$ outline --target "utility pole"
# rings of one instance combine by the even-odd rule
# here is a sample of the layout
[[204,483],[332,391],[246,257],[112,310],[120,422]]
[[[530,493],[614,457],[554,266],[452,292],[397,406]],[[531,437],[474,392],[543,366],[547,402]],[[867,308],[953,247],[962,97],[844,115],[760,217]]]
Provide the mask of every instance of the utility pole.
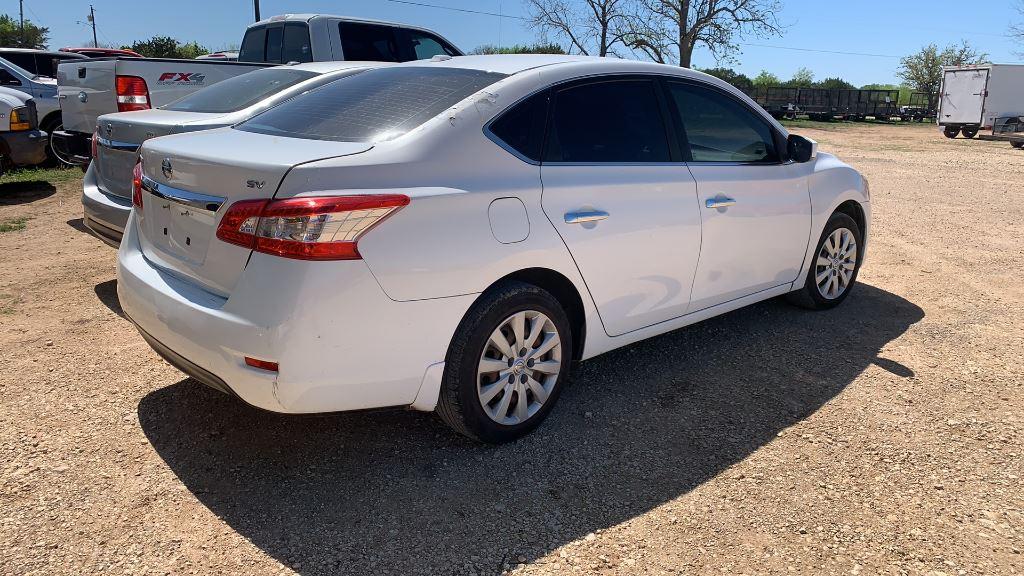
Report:
[[91,23],[93,36],[94,40],[94,47],[98,48],[98,44],[96,32],[96,26],[93,5],[90,5],[90,14],[88,18],[89,22]]
[[23,48],[25,43],[24,24],[24,19],[23,0],[19,0],[20,27],[20,42]]
[[255,21],[259,21],[261,20],[260,11],[260,5],[259,0],[254,0],[254,9]]

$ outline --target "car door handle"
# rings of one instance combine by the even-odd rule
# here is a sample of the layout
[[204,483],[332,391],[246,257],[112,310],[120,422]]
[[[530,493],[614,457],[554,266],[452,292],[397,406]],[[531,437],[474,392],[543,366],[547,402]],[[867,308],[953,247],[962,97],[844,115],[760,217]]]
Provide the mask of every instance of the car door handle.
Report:
[[568,224],[580,224],[590,222],[594,222],[606,219],[609,217],[609,213],[599,210],[593,210],[589,211],[569,212],[564,215],[564,221]]
[[707,199],[705,203],[706,208],[712,209],[723,208],[735,205],[737,203],[734,199],[722,196],[719,197]]

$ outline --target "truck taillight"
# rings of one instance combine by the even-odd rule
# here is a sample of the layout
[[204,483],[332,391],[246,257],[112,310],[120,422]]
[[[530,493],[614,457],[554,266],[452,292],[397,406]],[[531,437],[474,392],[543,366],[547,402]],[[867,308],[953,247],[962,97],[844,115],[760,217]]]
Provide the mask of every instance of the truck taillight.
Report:
[[147,85],[143,78],[136,76],[126,76],[118,75],[116,78],[116,91],[117,107],[119,112],[134,111],[150,109],[149,93]]
[[141,159],[140,158],[133,168],[132,191],[132,204],[140,213],[143,209],[142,190],[143,166]]
[[409,196],[392,194],[294,198],[282,200],[249,200],[236,202],[229,207],[218,226],[217,237],[223,241],[249,248],[255,251],[288,258],[307,260],[348,260],[361,259],[357,245],[358,239],[370,229],[410,202]]

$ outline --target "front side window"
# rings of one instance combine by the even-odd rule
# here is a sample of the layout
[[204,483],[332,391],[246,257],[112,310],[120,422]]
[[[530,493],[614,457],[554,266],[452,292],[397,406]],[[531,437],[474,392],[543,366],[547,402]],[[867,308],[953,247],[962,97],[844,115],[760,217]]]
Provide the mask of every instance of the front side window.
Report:
[[28,71],[32,74],[40,74],[37,71],[37,65],[33,53],[25,53],[12,52],[3,54],[3,57],[10,62]]
[[245,33],[241,47],[240,46],[238,61],[243,62],[265,62],[266,27],[259,27],[257,28],[251,28]]
[[543,91],[524,100],[514,105],[492,122],[489,127],[492,134],[508,146],[527,159],[536,162],[540,161],[549,96],[548,91]]
[[354,61],[372,61],[399,62],[403,60],[398,47],[393,27],[383,25],[344,21],[339,23],[339,31],[345,60]]
[[570,87],[557,92],[552,117],[548,131],[548,140],[544,159],[549,162],[626,163],[669,162],[671,158],[665,124],[661,114],[655,82],[648,80],[611,80]]
[[297,62],[301,63],[313,61],[308,25],[300,23],[287,23],[284,28],[282,55],[282,63]]
[[437,55],[455,56],[452,50],[444,45],[441,40],[436,37],[426,33],[414,30],[408,30],[406,33],[407,41],[410,47],[413,59],[418,60],[429,59]]
[[465,69],[425,67],[386,68],[366,71],[331,83],[283,103],[236,126],[240,130],[278,136],[318,140],[369,142],[392,139],[412,130],[467,97],[504,78],[504,74]]
[[692,84],[669,82],[669,92],[680,117],[689,146],[692,162],[773,162],[778,160],[772,131],[768,124],[740,102],[717,90]]
[[301,82],[317,76],[312,72],[281,67],[258,70],[237,76],[212,85],[188,95],[161,108],[168,110],[207,113],[227,113],[237,111],[250,106]]

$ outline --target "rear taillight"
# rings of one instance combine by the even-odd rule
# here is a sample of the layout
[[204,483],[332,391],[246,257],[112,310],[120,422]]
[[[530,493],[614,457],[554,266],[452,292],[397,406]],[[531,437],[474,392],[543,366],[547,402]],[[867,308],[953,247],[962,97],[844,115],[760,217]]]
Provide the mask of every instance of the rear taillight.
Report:
[[143,78],[136,76],[122,76],[120,75],[116,77],[116,91],[117,107],[119,112],[134,111],[150,109],[149,94],[147,84]]
[[98,155],[98,137],[99,139],[98,130],[98,126],[94,131],[91,141],[91,158],[95,159]]
[[357,245],[358,239],[371,228],[411,201],[407,195],[381,195],[294,198],[274,201],[256,200],[239,201],[231,205],[221,220],[217,232],[217,237],[223,241],[282,257],[307,260],[344,260],[361,259]]
[[141,212],[143,208],[142,191],[143,165],[140,158],[133,168],[132,191],[132,205]]

